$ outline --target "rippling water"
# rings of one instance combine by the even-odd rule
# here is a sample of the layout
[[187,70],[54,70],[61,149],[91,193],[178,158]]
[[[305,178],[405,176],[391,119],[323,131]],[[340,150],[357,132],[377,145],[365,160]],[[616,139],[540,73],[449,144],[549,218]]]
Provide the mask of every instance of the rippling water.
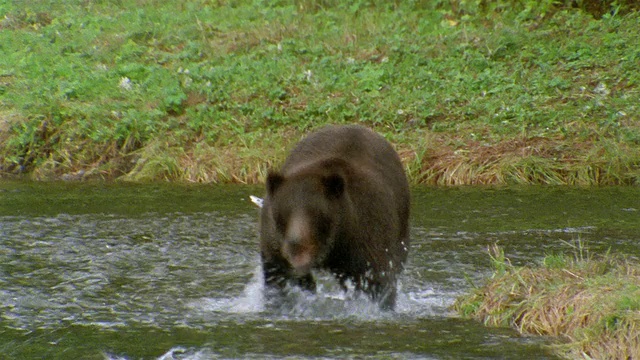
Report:
[[342,292],[330,275],[319,273],[318,293],[292,292],[285,307],[268,306],[262,295],[256,230],[257,212],[248,201],[248,195],[262,190],[249,187],[200,187],[108,185],[28,184],[7,183],[0,186],[0,354],[10,358],[111,359],[336,358],[460,359],[511,358],[541,359],[552,358],[542,337],[521,337],[509,329],[489,329],[475,322],[459,319],[448,310],[456,296],[490,273],[486,246],[498,242],[504,246],[508,257],[519,264],[536,263],[547,253],[570,250],[571,242],[579,239],[588,243],[594,252],[612,250],[638,255],[640,224],[640,189],[559,190],[555,188],[517,189],[424,189],[415,191],[410,262],[401,280],[397,311],[385,314],[365,298]]

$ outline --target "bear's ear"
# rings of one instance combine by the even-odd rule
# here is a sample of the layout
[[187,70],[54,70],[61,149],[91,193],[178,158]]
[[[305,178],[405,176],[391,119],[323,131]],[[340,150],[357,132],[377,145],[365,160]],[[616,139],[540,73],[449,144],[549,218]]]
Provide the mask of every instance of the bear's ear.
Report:
[[336,199],[342,196],[345,186],[345,180],[341,175],[337,174],[331,174],[323,178],[323,184],[325,188],[325,193],[328,198],[332,198]]
[[284,177],[279,173],[269,172],[266,181],[267,194],[272,195],[280,186],[283,182],[284,181]]

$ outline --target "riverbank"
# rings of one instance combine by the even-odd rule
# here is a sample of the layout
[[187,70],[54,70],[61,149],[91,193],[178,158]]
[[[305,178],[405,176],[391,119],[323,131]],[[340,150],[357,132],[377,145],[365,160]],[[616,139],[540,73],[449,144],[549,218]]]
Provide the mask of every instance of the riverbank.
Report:
[[489,249],[495,272],[486,284],[459,298],[454,306],[455,310],[464,317],[476,319],[489,326],[512,327],[524,334],[557,337],[562,344],[552,346],[558,354],[568,359],[640,359],[640,265],[637,260],[609,254],[597,256],[589,254],[581,242],[574,244],[576,250],[573,256],[559,254],[546,256],[540,266],[520,267],[512,266],[501,248],[494,246]]
[[419,1],[407,3],[310,1],[270,3],[247,1],[211,2],[196,0],[174,3],[126,0],[117,2],[36,2],[1,5],[0,41],[3,45],[0,79],[0,176],[47,180],[110,179],[256,183],[262,181],[267,168],[281,162],[291,146],[307,132],[328,123],[361,123],[382,133],[397,146],[413,184],[519,184],[640,185],[640,74],[637,70],[640,48],[636,38],[640,15],[621,7],[591,15],[586,8],[556,8],[548,2],[508,2]]

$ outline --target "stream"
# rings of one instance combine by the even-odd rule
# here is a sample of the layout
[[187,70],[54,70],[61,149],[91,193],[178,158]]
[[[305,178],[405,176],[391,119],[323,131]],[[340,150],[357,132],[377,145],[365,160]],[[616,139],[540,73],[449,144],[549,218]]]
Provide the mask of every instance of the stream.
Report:
[[327,359],[331,358],[432,359],[553,359],[548,338],[522,336],[508,328],[488,328],[476,322],[460,318],[449,309],[456,297],[492,274],[487,247],[497,242],[514,265],[538,265],[546,254],[573,252],[578,240],[594,254],[610,251],[636,256],[640,255],[640,188],[497,187],[413,188],[410,259],[401,278],[396,312],[382,312],[364,297],[344,292],[329,274],[317,272],[318,290],[315,294],[293,291],[284,307],[267,307],[263,298],[257,234],[258,209],[249,201],[249,195],[262,195],[263,189],[253,186],[96,183],[56,183],[0,182],[0,359]]

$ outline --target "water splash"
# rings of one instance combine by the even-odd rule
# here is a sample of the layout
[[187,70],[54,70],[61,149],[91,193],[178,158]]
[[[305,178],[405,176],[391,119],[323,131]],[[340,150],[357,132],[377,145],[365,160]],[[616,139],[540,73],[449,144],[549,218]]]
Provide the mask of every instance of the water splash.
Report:
[[330,274],[323,272],[314,272],[317,283],[316,293],[312,293],[295,287],[287,289],[287,296],[274,301],[265,297],[264,282],[260,265],[255,265],[252,277],[239,296],[210,298],[199,299],[188,304],[188,308],[202,314],[210,313],[242,315],[258,314],[273,320],[315,320],[322,321],[326,320],[347,319],[366,321],[384,319],[390,320],[400,317],[419,317],[442,316],[447,314],[447,309],[452,303],[456,293],[438,291],[434,287],[423,284],[416,284],[408,279],[411,284],[411,291],[403,291],[403,282],[399,281],[399,290],[396,308],[396,312],[385,312],[380,310],[378,304],[374,302],[365,294],[355,291],[353,284],[347,284],[348,291],[344,291],[335,279]]
[[[207,349],[197,349],[199,350],[188,349],[184,347],[178,346],[173,348],[172,348],[162,355],[157,358],[157,360],[200,360],[217,359],[221,357]],[[103,353],[104,360],[130,360],[129,358],[122,356],[112,355],[114,354]]]
[[263,279],[261,269],[258,265],[254,271],[251,279],[244,289],[241,295],[237,297],[227,298],[207,298],[198,300],[190,303],[188,307],[192,309],[196,309],[209,312],[216,312],[232,314],[247,314],[263,312],[265,308],[264,303]]

